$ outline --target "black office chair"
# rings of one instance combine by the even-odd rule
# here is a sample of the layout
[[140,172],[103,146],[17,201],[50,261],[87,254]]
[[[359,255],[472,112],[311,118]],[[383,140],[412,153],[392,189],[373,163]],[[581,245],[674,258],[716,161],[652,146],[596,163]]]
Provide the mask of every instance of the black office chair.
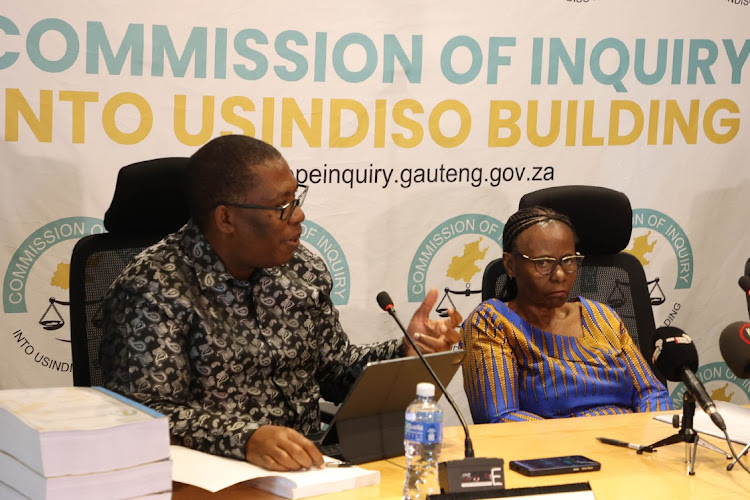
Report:
[[102,334],[102,298],[109,287],[135,255],[185,224],[189,218],[189,211],[183,189],[184,172],[188,159],[175,157],[150,160],[125,166],[119,172],[112,202],[104,217],[104,225],[108,232],[85,237],[78,241],[72,252],[70,272],[70,298],[71,340],[74,386],[97,386],[103,383],[99,361],[99,350]]
[[[519,208],[538,206],[548,207],[568,216],[572,221],[579,238],[578,251],[586,257],[572,290],[571,296],[579,295],[609,305],[619,314],[634,341],[650,364],[653,350],[652,338],[655,330],[655,325],[650,296],[644,270],[637,258],[621,251],[629,244],[632,228],[632,210],[629,200],[625,194],[608,188],[591,186],[561,186],[544,189],[527,194],[520,199]],[[501,258],[488,263],[483,276],[482,289],[482,301],[497,297],[508,278]]]

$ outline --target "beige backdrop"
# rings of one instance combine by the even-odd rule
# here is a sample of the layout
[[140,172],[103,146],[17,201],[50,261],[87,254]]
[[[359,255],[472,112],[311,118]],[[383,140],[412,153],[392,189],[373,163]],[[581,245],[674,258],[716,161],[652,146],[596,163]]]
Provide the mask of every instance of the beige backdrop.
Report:
[[[377,292],[388,289],[403,317],[408,317],[428,287],[479,290],[484,265],[499,255],[502,226],[524,192],[565,183],[603,185],[627,192],[635,209],[632,249],[643,259],[648,279],[659,278],[657,323],[679,325],[691,335],[701,352],[701,376],[716,398],[750,403],[748,383],[733,378],[721,360],[716,338],[727,323],[748,318],[744,299],[736,283],[750,254],[748,141],[749,83],[748,1],[547,0],[441,3],[417,1],[310,2],[167,2],[113,1],[102,4],[41,1],[0,7],[1,144],[3,311],[0,321],[0,388],[71,384],[67,299],[69,254],[76,239],[99,230],[121,165],[161,156],[187,155],[218,134],[243,133],[259,136],[279,147],[300,179],[309,185],[305,243],[325,257],[336,279],[335,294],[347,332],[358,343],[399,335],[375,301]],[[465,316],[476,305],[479,295],[451,297]],[[459,397],[462,393],[460,378],[450,388]],[[678,401],[681,387],[671,387]]]

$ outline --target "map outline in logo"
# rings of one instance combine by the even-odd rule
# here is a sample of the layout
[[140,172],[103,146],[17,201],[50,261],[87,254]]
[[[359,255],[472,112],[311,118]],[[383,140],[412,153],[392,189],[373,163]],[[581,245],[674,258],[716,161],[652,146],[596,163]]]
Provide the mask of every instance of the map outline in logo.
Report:
[[[425,284],[429,270],[434,258],[447,243],[458,237],[472,234],[487,237],[502,247],[502,234],[505,224],[492,216],[476,213],[458,215],[446,220],[434,227],[420,243],[412,259],[409,269],[407,284],[407,298],[409,302],[422,302],[427,290]],[[483,272],[483,268],[478,271]],[[473,242],[468,245],[477,243]]]

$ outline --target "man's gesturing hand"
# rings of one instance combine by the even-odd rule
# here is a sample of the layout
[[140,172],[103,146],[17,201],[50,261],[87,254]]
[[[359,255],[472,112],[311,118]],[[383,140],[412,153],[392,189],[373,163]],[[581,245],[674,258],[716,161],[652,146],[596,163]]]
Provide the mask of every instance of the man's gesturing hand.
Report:
[[[407,328],[408,332],[423,353],[439,352],[451,349],[454,344],[460,340],[460,334],[457,328],[461,325],[462,317],[454,308],[448,308],[448,317],[443,319],[435,320],[430,319],[429,314],[437,301],[438,295],[437,289],[431,288],[427,293],[423,301],[415,312]],[[405,342],[404,346],[406,355],[417,355],[409,344]]]

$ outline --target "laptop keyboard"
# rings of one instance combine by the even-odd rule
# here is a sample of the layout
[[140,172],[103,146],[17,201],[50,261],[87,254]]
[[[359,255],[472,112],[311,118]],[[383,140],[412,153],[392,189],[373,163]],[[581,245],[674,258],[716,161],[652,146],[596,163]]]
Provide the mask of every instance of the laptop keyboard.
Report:
[[328,456],[332,458],[343,459],[342,452],[341,448],[339,443],[321,444],[326,434],[324,431],[311,433],[306,435],[307,438],[314,442],[316,446],[322,454]]
[[325,437],[325,432],[323,431],[318,431],[320,432],[315,432],[305,435],[306,438],[312,441],[317,444],[318,443]]
[[315,443],[317,447],[321,452],[322,454],[336,459],[343,460],[342,450],[338,443],[324,445]]

